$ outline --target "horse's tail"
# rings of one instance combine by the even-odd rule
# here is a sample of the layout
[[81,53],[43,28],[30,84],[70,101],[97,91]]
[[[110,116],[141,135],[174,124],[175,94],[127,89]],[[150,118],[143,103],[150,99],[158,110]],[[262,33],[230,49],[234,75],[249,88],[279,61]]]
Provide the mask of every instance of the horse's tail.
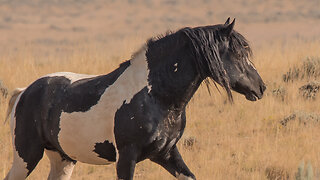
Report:
[[16,88],[12,93],[12,94],[9,101],[7,110],[6,117],[4,124],[8,121],[10,115],[13,109],[13,107],[16,101],[18,96],[26,89],[24,88]]

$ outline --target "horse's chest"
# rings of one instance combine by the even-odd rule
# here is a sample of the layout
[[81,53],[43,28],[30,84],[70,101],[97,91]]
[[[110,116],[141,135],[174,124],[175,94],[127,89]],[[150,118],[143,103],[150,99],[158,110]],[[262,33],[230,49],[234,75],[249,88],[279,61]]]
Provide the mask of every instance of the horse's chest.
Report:
[[156,138],[155,136],[154,141],[152,144],[152,149],[155,149],[155,155],[158,155],[159,152],[165,153],[171,150],[171,149],[178,141],[182,135],[185,127],[185,118],[181,118],[181,114],[175,114],[174,116],[168,115],[170,116],[165,117],[163,121],[160,123],[156,132]]

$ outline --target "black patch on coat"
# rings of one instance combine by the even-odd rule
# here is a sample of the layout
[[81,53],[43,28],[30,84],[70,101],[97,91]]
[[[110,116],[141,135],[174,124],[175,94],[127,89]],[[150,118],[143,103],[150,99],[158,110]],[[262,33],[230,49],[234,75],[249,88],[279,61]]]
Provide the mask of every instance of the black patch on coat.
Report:
[[185,109],[178,110],[170,109],[169,110],[158,100],[148,94],[148,89],[146,86],[131,99],[130,103],[122,105],[115,114],[115,126],[114,130],[115,134],[117,149],[120,150],[131,144],[135,144],[139,150],[137,153],[138,157],[137,161],[141,161],[148,158],[162,154],[166,154],[176,143],[182,135],[185,127]]
[[111,162],[115,162],[116,160],[116,152],[115,148],[113,144],[108,142],[106,139],[103,143],[96,143],[94,151],[95,152],[100,156],[97,156],[105,159],[106,159]]
[[130,60],[126,62],[121,64],[119,68],[109,74],[92,78],[79,80],[73,83],[65,89],[64,104],[63,111],[68,113],[75,112],[85,112],[89,110],[92,106],[96,105],[99,100],[101,96],[109,86],[113,84],[124,71],[130,64]]
[[33,108],[35,109],[40,108],[40,104],[33,100],[37,98],[37,94],[41,92],[39,87],[36,87],[31,90],[29,90],[27,95],[25,94],[22,95],[17,105],[15,114],[16,118],[16,126],[14,130],[15,140],[15,147],[18,154],[23,160],[23,161],[27,163],[28,176],[43,156],[44,147],[43,142],[41,138],[39,123],[39,113],[35,114],[32,113]]
[[[109,86],[113,84],[117,79],[130,65],[130,61],[126,61],[120,65],[121,66],[109,74],[92,78],[82,79],[70,84],[70,80],[62,76],[48,77],[44,77],[39,79],[30,85],[23,93],[17,105],[15,114],[16,118],[16,128],[14,129],[15,141],[15,146],[19,156],[27,163],[28,175],[33,170],[43,155],[44,148],[55,151],[58,151],[63,158],[75,162],[75,161],[62,150],[58,141],[58,134],[60,130],[59,126],[61,113],[66,112],[70,113],[75,112],[83,112],[87,111],[93,106],[97,104],[101,96]],[[110,148],[111,154],[114,154],[114,149]]]
[[195,83],[194,86],[198,86],[198,82],[203,80],[199,75],[196,69],[196,65],[192,51],[193,48],[190,43],[186,35],[183,32],[179,31],[177,32],[166,36],[156,41],[151,40],[148,42],[148,46],[146,54],[148,61],[149,74],[148,79],[150,84],[152,88],[151,93],[152,96],[166,104],[167,108],[173,105],[177,107],[183,107],[181,103],[185,104],[189,101],[192,95],[190,97],[188,90],[193,83]]

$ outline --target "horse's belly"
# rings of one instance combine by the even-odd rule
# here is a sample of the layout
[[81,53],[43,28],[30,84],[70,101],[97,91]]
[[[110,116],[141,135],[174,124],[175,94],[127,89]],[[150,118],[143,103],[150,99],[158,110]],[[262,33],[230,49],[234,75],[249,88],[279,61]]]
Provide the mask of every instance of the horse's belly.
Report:
[[58,136],[58,140],[61,147],[64,152],[71,158],[78,161],[91,164],[109,164],[116,161],[116,154],[113,131],[114,125],[113,121],[107,117],[97,117],[89,111],[90,112],[85,112],[63,113],[60,118],[60,131]]

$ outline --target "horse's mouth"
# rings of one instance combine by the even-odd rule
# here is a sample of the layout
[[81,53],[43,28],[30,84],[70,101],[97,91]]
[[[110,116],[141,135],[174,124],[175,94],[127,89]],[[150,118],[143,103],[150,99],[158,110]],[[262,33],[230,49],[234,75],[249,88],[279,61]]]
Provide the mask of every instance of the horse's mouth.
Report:
[[257,101],[255,100],[260,99],[263,97],[258,95],[256,95],[258,94],[253,91],[250,92],[245,95],[246,99],[252,101]]

